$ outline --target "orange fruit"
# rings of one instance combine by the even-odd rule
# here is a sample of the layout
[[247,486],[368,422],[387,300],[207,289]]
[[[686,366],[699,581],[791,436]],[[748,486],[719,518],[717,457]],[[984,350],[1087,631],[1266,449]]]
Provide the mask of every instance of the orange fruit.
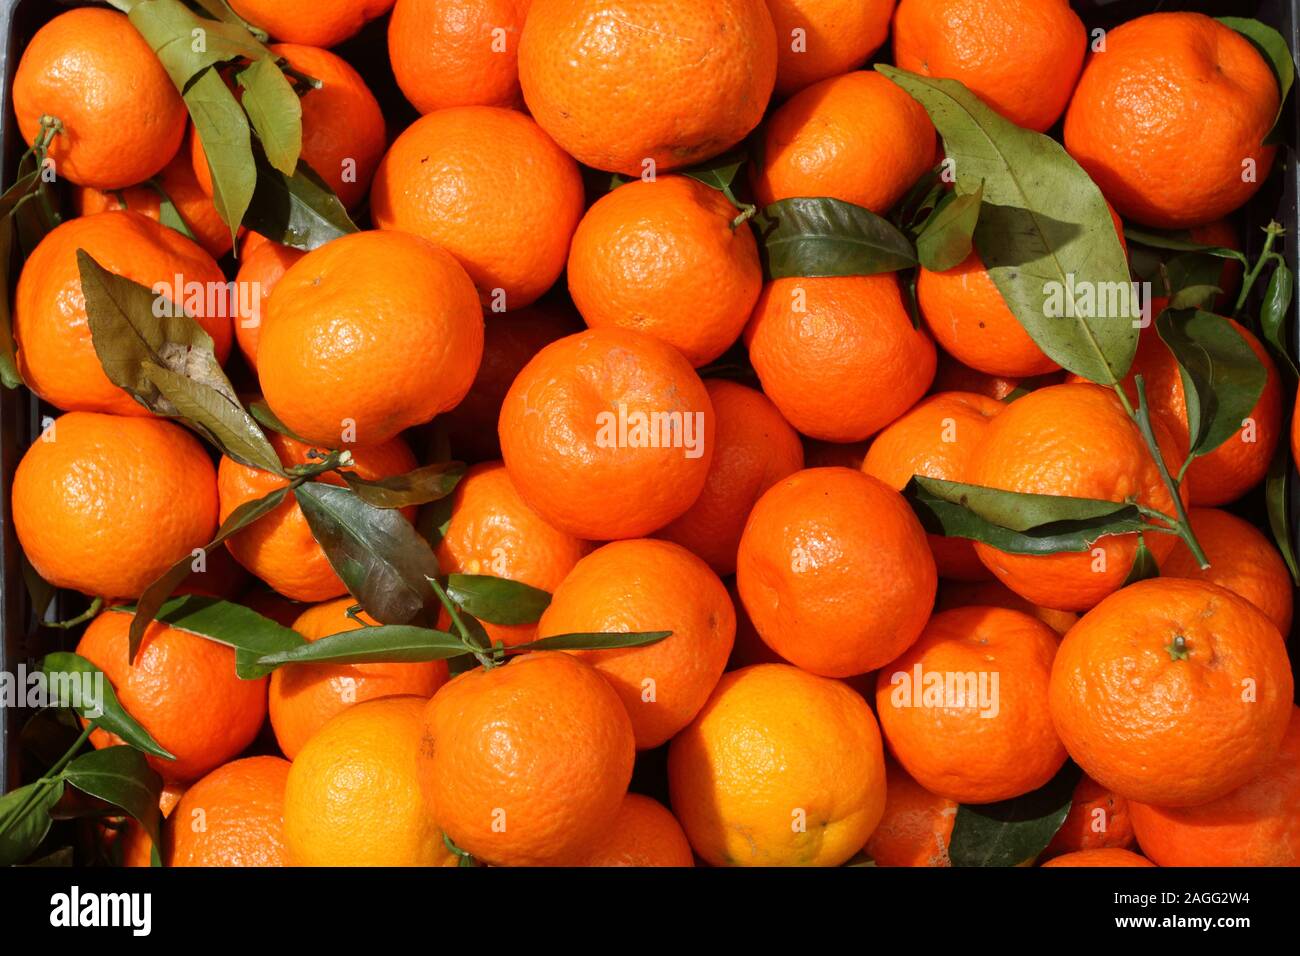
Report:
[[998,113],[1020,126],[1044,133],[1053,125],[1067,106],[1082,67],[1088,40],[1084,26],[1066,0],[1005,0],[994,5],[976,0],[901,0],[894,18],[894,62],[899,68],[926,76],[958,80]]
[[305,255],[304,251],[276,242],[250,231],[244,239],[239,258],[239,266],[235,281],[238,292],[234,312],[234,329],[237,342],[250,368],[255,372],[257,368],[257,353],[262,321],[271,292],[285,272]]
[[586,867],[694,867],[694,858],[690,845],[680,825],[670,812],[654,799],[638,794],[629,793],[625,797],[612,830],[579,865]]
[[158,178],[158,189],[148,183],[110,191],[103,191],[90,187],[79,187],[73,192],[78,215],[85,216],[112,210],[131,210],[154,220],[160,220],[163,196],[169,199],[199,244],[214,258],[220,258],[232,250],[231,228],[221,219],[209,194],[202,189],[196,178],[187,152],[182,149],[162,170]]
[[[976,249],[972,248],[970,254],[954,268],[938,272],[919,267],[916,288],[917,301],[926,325],[939,346],[961,363],[986,375],[1015,380],[1060,372],[1060,366],[1042,351],[1010,309]],[[1005,386],[995,383],[996,398],[1004,398],[1021,383],[1016,381]],[[1110,209],[1118,237],[1127,252],[1121,222],[1114,210]]]
[[859,68],[886,41],[895,0],[768,0],[777,35],[777,60],[776,93],[788,95],[818,81]]
[[1268,538],[1252,524],[1225,511],[1206,508],[1192,508],[1189,514],[1192,530],[1210,562],[1210,568],[1201,569],[1184,542],[1179,538],[1167,557],[1159,563],[1161,574],[1166,577],[1197,579],[1221,586],[1248,600],[1267,615],[1284,635],[1290,634],[1293,608],[1293,584],[1288,570],[1277,550]]
[[159,172],[179,149],[188,119],[185,104],[149,45],[123,14],[103,9],[75,9],[56,16],[35,33],[23,51],[13,81],[13,106],[24,142],[31,145],[41,137],[41,117],[57,117],[63,128],[50,144],[48,156],[53,159],[58,176],[80,185],[109,190],[135,185]]
[[1151,867],[1156,865],[1145,858],[1129,850],[1118,848],[1104,848],[1079,851],[1058,856],[1043,864],[1042,867]]
[[[280,593],[294,600],[316,602],[335,597],[347,591],[315,539],[297,501],[290,494],[278,507],[226,540],[226,547],[239,563]],[[217,481],[220,504],[220,519],[223,523],[241,505],[260,498],[289,483],[287,479],[223,456],[219,464]],[[373,480],[402,474],[416,468],[416,459],[400,436],[374,446],[351,449],[353,464],[347,467],[364,479]],[[267,437],[284,465],[294,466],[312,463],[311,452],[327,453],[273,431]],[[342,486],[346,482],[331,471],[315,479]],[[414,517],[414,509],[404,509],[408,519]]]
[[24,454],[16,470],[12,492],[13,524],[24,553],[39,575],[53,585],[97,596],[133,599],[177,561],[209,542],[217,527],[217,500],[214,468],[200,443],[180,426],[155,418],[124,418],[87,412],[71,412],[57,418]]
[[1195,807],[1165,808],[1139,803],[1132,803],[1133,826],[1144,853],[1161,866],[1300,866],[1300,710],[1293,708],[1281,750],[1259,775],[1217,800]]
[[366,23],[383,15],[393,6],[393,0],[230,0],[229,5],[239,16],[261,28],[277,39],[323,47],[331,47],[355,35]]
[[[321,82],[321,87],[308,88],[300,95],[302,139],[300,159],[316,172],[349,210],[358,206],[368,189],[387,142],[385,121],[379,104],[358,72],[341,57],[315,46],[281,43],[268,47],[293,68]],[[211,196],[213,188],[207,158],[198,135],[192,135],[189,144],[192,167],[202,189]]]
[[[146,830],[133,818],[125,818],[124,825],[120,832],[121,850],[121,866],[133,868],[143,868],[152,866],[153,843]],[[160,809],[164,822],[171,813],[185,792],[185,786],[175,783],[164,783],[159,802]]]
[[924,531],[903,497],[879,480],[842,467],[805,470],[777,483],[758,500],[745,527],[738,554],[737,581],[740,596],[761,638],[784,658],[806,670],[829,677],[845,677],[870,671],[899,656],[921,633],[933,605],[937,578]]
[[[1251,412],[1234,435],[1208,454],[1197,458],[1188,469],[1186,481],[1193,504],[1210,506],[1221,505],[1234,501],[1263,480],[1283,430],[1280,381],[1276,366],[1259,340],[1248,329],[1229,319],[1263,365],[1267,376],[1265,387]],[[1189,433],[1181,371],[1176,359],[1153,326],[1141,332],[1137,354],[1124,384],[1131,401],[1137,402],[1136,375],[1142,375],[1152,413],[1186,448]]]
[[690,166],[726,151],[745,137],[761,120],[776,80],[777,52],[772,18],[763,0],[533,0],[519,44],[519,78],[528,110],[563,149],[584,165],[634,176]]
[[[960,482],[968,481],[969,463],[990,421],[1006,407],[1002,403],[978,394],[954,392],[936,394],[924,399],[877,435],[863,460],[862,471],[901,491],[914,475]],[[990,574],[979,560],[970,541],[931,534],[928,538],[940,576],[979,581]]]
[[676,346],[696,368],[715,360],[736,341],[749,318],[764,282],[756,244],[748,222],[733,224],[739,212],[721,192],[687,176],[667,176],[651,181],[635,180],[600,197],[580,220],[568,255],[568,285],[575,304],[590,328],[618,326],[650,333]]
[[1051,780],[1067,758],[1046,708],[1049,680],[1058,637],[1048,626],[1026,614],[1001,608],[972,606],[940,612],[932,618],[918,640],[877,674],[876,708],[891,753],[922,788],[966,805],[992,803],[1034,791]]
[[450,107],[477,105],[512,107],[522,102],[518,78],[517,47],[530,0],[399,0],[394,5],[388,28],[388,56],[395,78],[404,95],[422,114]]
[[1134,841],[1134,829],[1129,801],[1111,791],[1084,774],[1075,786],[1069,811],[1064,821],[1042,854],[1043,858],[1086,850],[1130,847]]
[[809,437],[836,442],[857,442],[874,434],[910,408],[927,391],[935,371],[935,350],[930,338],[913,327],[893,275],[776,279],[765,285],[743,337],[764,391],[791,425]]
[[272,867],[284,865],[283,811],[285,789],[291,765],[288,761],[272,756],[255,756],[228,763],[207,774],[188,789],[167,821],[167,865],[185,867]]
[[284,835],[288,864],[298,866],[437,866],[455,862],[421,797],[416,756],[421,746],[423,699],[415,696],[394,696],[365,701],[334,716],[313,736],[292,762],[284,797]]
[[[176,232],[136,212],[112,211],[68,220],[46,235],[23,265],[14,300],[14,329],[19,367],[27,385],[42,398],[67,411],[95,411],[126,415],[149,415],[146,409],[108,380],[94,349],[81,286],[76,252],[83,249],[106,270],[163,292],[175,305],[184,304],[212,339],[217,361],[224,362],[230,351],[232,335],[226,280],[216,262],[200,246]],[[175,289],[178,275],[184,287]]]
[[274,412],[296,435],[323,445],[376,445],[455,406],[469,389],[481,355],[483,322],[473,285],[453,257],[427,241],[402,233],[374,231],[346,235],[308,253],[282,275],[268,301],[258,345],[258,374],[265,398]]
[[[129,629],[134,615],[106,609],[87,626],[75,650],[102,670],[122,705],[175,760],[147,756],[148,763],[169,782],[194,781],[238,755],[256,736],[266,715],[266,679],[242,680],[236,674],[234,649],[156,621],[147,627],[135,664],[128,663]],[[93,746],[100,748],[123,743],[117,736],[98,729],[90,735]]]
[[732,649],[735,632],[735,611],[723,584],[701,559],[672,542],[644,539],[609,543],[580,560],[556,590],[537,626],[537,635],[542,638],[561,634],[642,631],[670,631],[668,638],[644,647],[575,652],[609,681],[630,716],[638,750],[650,749],[668,741],[694,718],[720,678]]
[[1276,149],[1263,144],[1279,108],[1279,90],[1272,70],[1251,42],[1230,28],[1200,13],[1166,12],[1139,17],[1107,32],[1105,51],[1093,54],[1086,63],[1065,117],[1064,138],[1066,148],[1123,216],[1152,227],[1176,229],[1210,222],[1234,211],[1253,195],[1271,169]]
[[[444,660],[417,663],[295,664],[280,667],[271,674],[269,692],[269,716],[279,748],[290,760],[294,759],[316,732],[338,713],[364,701],[382,697],[410,695],[428,699],[448,678],[448,666]],[[292,627],[310,642],[337,633],[355,630],[378,623],[361,611],[358,620],[345,614],[356,603],[350,596],[307,608],[297,618]]]
[[498,311],[530,305],[554,284],[564,268],[570,240],[583,211],[583,185],[577,165],[530,117],[513,110],[483,106],[466,106],[437,111],[419,119],[396,139],[378,167],[372,188],[371,209],[376,226],[417,234],[445,248],[459,260],[475,283],[484,305]]
[[517,375],[534,355],[551,342],[580,330],[581,322],[573,310],[536,305],[509,313],[488,315],[485,322],[483,356],[473,383],[465,396],[455,408],[439,417],[438,424],[445,430],[454,458],[472,462],[501,458],[497,426],[504,398]]
[[855,855],[873,832],[884,811],[886,789],[883,753],[877,722],[863,698],[841,682],[812,675],[787,665],[766,663],[725,674],[695,720],[673,740],[669,748],[668,769],[672,807],[698,856],[714,866],[837,866]]
[[707,390],[685,358],[671,346],[647,334],[626,329],[608,328],[585,331],[559,340],[543,348],[519,373],[504,400],[498,425],[503,459],[522,498],[551,525],[588,541],[644,536],[679,517],[695,502],[705,485],[714,448],[715,420]]
[[731,656],[728,661],[727,670],[731,671],[756,664],[767,663],[788,663],[761,639],[740,599],[734,577],[728,579],[726,583],[728,594],[732,601],[736,618],[736,633]]
[[1283,640],[1272,622],[1249,602],[1216,585],[1174,578],[1139,581],[1106,599],[1078,622],[1063,639],[1053,667],[1050,696],[1052,719],[1072,758],[1097,782],[1132,801],[1175,807],[1195,806],[1221,797],[1263,772],[1277,754],[1291,717],[1293,680]]
[[968,582],[943,581],[935,605],[937,611],[974,605],[999,607],[1022,612],[1038,619],[1063,636],[1078,619],[1078,614],[1034,605],[996,580]]
[[432,816],[457,846],[489,864],[510,866],[575,864],[593,852],[611,831],[619,815],[633,767],[635,747],[631,723],[615,692],[593,668],[566,653],[533,653],[514,658],[504,666],[465,672],[440,689],[426,707],[418,758],[421,787]]
[[763,139],[763,161],[755,179],[756,194],[763,205],[791,197],[827,196],[861,206],[881,215],[888,211],[935,162],[936,132],[924,108],[894,83],[877,73],[860,70],[823,80],[797,93],[769,116]]
[[[552,527],[524,502],[501,461],[482,463],[469,469],[456,487],[451,504],[451,518],[435,550],[442,573],[486,575],[509,579],[554,593],[584,555],[591,549],[590,543]],[[500,625],[484,621],[483,625],[491,639],[511,646],[535,639],[537,624]]]
[[[968,483],[1017,492],[1079,497],[1113,501],[1133,500],[1168,515],[1174,511],[1173,503],[1138,429],[1109,390],[1090,384],[1066,384],[1039,389],[1015,401],[990,424],[971,461]],[[1006,554],[980,542],[975,545],[977,554],[1004,584],[1035,605],[1063,610],[1085,611],[1126,582],[1138,550],[1137,533],[1100,537],[1090,551],[1032,555]],[[1176,473],[1183,456],[1158,420],[1153,427],[1168,468]],[[1170,534],[1145,534],[1146,544],[1158,561],[1167,555],[1173,544]]]
[[714,451],[703,490],[685,513],[659,531],[656,535],[678,543],[705,560],[718,575],[731,575],[736,569],[736,556],[745,523],[758,497],[779,480],[802,469],[805,455],[798,435],[764,394],[744,385],[721,379],[704,382],[716,417]]
[[919,269],[916,288],[918,302],[927,327],[940,346],[960,362],[987,375],[1015,379],[1043,375],[1057,370],[1061,367],[1043,352],[1012,313],[986,269],[978,251],[973,250],[959,265],[943,272],[933,272],[923,267]]
[[878,867],[947,867],[951,865],[948,851],[958,807],[955,801],[931,793],[915,781],[892,759],[886,759],[887,795],[883,817],[863,849]]

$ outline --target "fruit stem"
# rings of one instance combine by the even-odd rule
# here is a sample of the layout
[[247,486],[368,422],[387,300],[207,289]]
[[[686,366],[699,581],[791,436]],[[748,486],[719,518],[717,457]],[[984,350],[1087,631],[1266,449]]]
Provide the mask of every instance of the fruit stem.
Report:
[[1165,650],[1169,654],[1171,661],[1184,661],[1188,659],[1189,655],[1189,651],[1186,645],[1186,639],[1184,635],[1176,634],[1173,638],[1170,644],[1166,646]]
[[1202,570],[1210,566],[1209,561],[1194,534],[1181,496],[1179,483],[1171,474],[1160,451],[1152,426],[1143,377],[1137,374],[1135,381],[1139,401],[1138,410],[1134,409],[1121,384],[1115,383],[1112,387],[1125,411],[1138,427],[1164,484],[1171,494],[1175,507],[1176,519],[1173,523],[1173,530],[1186,543]]
[[1233,315],[1237,316],[1241,314],[1253,285],[1258,278],[1265,264],[1270,260],[1272,247],[1276,239],[1285,233],[1285,229],[1275,221],[1270,221],[1265,228],[1265,241],[1260,254],[1254,265],[1245,275],[1233,310]]
[[40,626],[55,629],[71,629],[95,617],[103,607],[104,601],[102,597],[96,597],[82,614],[66,621],[46,622],[41,622]]

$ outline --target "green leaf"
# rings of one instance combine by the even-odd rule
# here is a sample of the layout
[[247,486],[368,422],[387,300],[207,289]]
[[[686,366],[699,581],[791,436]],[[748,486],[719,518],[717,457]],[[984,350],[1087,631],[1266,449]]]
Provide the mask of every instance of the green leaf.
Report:
[[448,659],[471,653],[459,636],[439,630],[406,625],[383,625],[366,627],[329,635],[293,648],[266,654],[258,660],[259,665],[269,670],[286,664],[315,663],[355,664],[362,663],[415,663]]
[[959,805],[949,845],[949,856],[953,867],[971,867],[1015,866],[1034,859],[1045,849],[1068,815],[1075,787],[1082,774],[1076,765],[1068,760],[1053,779],[1036,791],[998,803],[974,806]]
[[[157,612],[156,621],[232,648],[237,652],[236,673],[242,679],[258,679],[271,673],[258,662],[265,655],[293,649],[305,643],[305,639],[297,632],[240,604],[201,595],[184,595],[169,600]],[[135,609],[129,606],[114,606],[113,611],[130,613]]]
[[1191,444],[1189,459],[1208,454],[1236,434],[1255,406],[1266,384],[1267,372],[1248,343],[1226,318],[1198,310],[1166,310],[1156,321],[1157,331],[1179,363],[1185,398]]
[[1101,536],[1138,532],[1146,526],[1136,505],[1102,500],[1013,492],[914,475],[902,493],[928,533],[977,540],[1005,552],[1015,554],[1041,554],[1088,551]]
[[[196,556],[187,554],[145,589],[135,606],[135,613],[130,630],[129,659],[134,661],[147,628],[175,590],[192,573]],[[260,498],[245,502],[236,507],[221,525],[213,539],[202,548],[206,556],[236,533],[280,506],[290,492],[287,484]]]
[[250,34],[261,43],[266,43],[270,37],[262,30],[244,20],[232,10],[226,0],[194,0],[198,5],[215,19],[243,26]]
[[433,608],[434,599],[426,580],[438,574],[437,560],[430,545],[398,511],[373,507],[360,499],[353,491],[313,480],[295,488],[295,496],[313,533],[337,574],[370,615],[382,624],[410,624]]
[[269,164],[288,177],[295,173],[302,147],[302,116],[301,101],[293,86],[274,60],[270,56],[255,60],[237,74],[237,82],[245,90],[242,103],[257,133]]
[[943,165],[937,164],[916,182],[890,212],[890,220],[901,230],[910,234],[915,233],[924,223],[949,191],[942,177]]
[[1129,242],[1157,249],[1182,252],[1196,252],[1222,259],[1234,259],[1244,266],[1248,265],[1247,259],[1241,251],[1225,247],[1208,246],[1191,239],[1188,233],[1184,231],[1162,232],[1126,225],[1124,229],[1125,237]]
[[1280,124],[1287,97],[1295,79],[1295,65],[1287,42],[1277,31],[1256,19],[1233,17],[1218,17],[1218,21],[1242,35],[1254,45],[1272,69],[1279,86],[1279,108],[1272,127],[1265,140],[1266,144],[1276,144],[1282,141],[1282,132]]
[[647,632],[585,632],[548,636],[534,641],[512,646],[508,649],[511,654],[523,652],[539,651],[584,650],[603,650],[646,646],[657,643],[672,635],[673,631],[649,631]]
[[734,203],[732,188],[739,173],[745,166],[749,158],[743,147],[737,147],[694,167],[677,171],[682,175],[688,176],[724,193]]
[[293,432],[274,413],[264,399],[259,398],[250,402],[247,407],[250,414],[263,427],[291,438],[303,444],[311,445],[312,443]]
[[1123,586],[1159,576],[1160,572],[1156,558],[1147,545],[1145,535],[1139,533],[1137,552],[1132,566]]
[[[1122,381],[1135,355],[1138,338],[1136,298],[1123,249],[1101,191],[1058,143],[1043,135],[1019,127],[999,116],[957,81],[923,77],[877,63],[876,68],[920,102],[941,134],[948,158],[955,161],[958,189],[970,193],[983,183],[983,203],[974,241],[993,281],[1022,326],[1046,354],[1068,370],[1103,385]],[[1073,307],[1076,290],[1092,290],[1092,307]]]
[[1287,377],[1288,385],[1284,393],[1291,394],[1300,375],[1287,343],[1287,321],[1294,296],[1294,273],[1284,262],[1278,261],[1267,285],[1261,312],[1261,328],[1264,341],[1275,361]]
[[151,411],[170,417],[178,417],[239,463],[281,474],[279,459],[255,421],[244,410],[216,358],[212,339],[185,310],[147,287],[106,270],[83,249],[76,251],[87,316],[96,353],[107,377]]
[[185,93],[195,78],[215,65],[241,57],[256,58],[267,55],[267,50],[239,25],[200,17],[178,0],[139,0],[128,11],[128,18],[157,56],[178,90]]
[[65,780],[84,793],[105,801],[123,810],[142,825],[155,845],[159,845],[161,815],[159,805],[163,782],[159,774],[150,767],[142,754],[128,746],[114,746],[84,753],[72,761],[64,771]]
[[[159,221],[164,225],[175,230],[193,241],[197,241],[196,237],[159,180],[155,177],[147,181],[146,185],[159,196]],[[120,201],[123,208],[127,208],[124,198]]]
[[1278,442],[1265,479],[1264,490],[1267,515],[1271,533],[1295,584],[1300,585],[1300,568],[1291,531],[1290,508],[1290,483],[1293,466],[1288,442],[1284,440]]
[[754,218],[770,278],[866,275],[897,271],[917,264],[916,254],[908,240],[893,224],[862,207],[828,197],[783,199],[770,205]]
[[461,462],[437,462],[403,474],[375,480],[364,479],[353,471],[342,469],[337,471],[361,500],[378,508],[398,509],[420,505],[439,500],[451,494],[465,473],[466,465]]
[[1214,300],[1223,291],[1216,285],[1191,285],[1178,288],[1168,303],[1167,310],[1171,311],[1194,310],[1212,307]]
[[243,108],[214,67],[199,75],[183,95],[206,157],[213,188],[213,202],[222,220],[230,227],[233,239],[251,206],[259,176],[253,153],[250,126]]
[[481,620],[500,625],[517,625],[535,623],[552,600],[549,592],[515,581],[490,575],[450,574],[446,588],[448,594],[457,605]]
[[256,187],[243,221],[245,226],[277,242],[307,251],[314,249],[336,238],[359,231],[343,204],[319,176],[304,162],[300,160],[296,172],[289,178],[273,167],[259,150],[256,155]]
[[39,780],[0,796],[0,866],[11,866],[21,863],[41,844],[50,828],[52,820],[50,814],[63,795],[65,785],[61,778]]
[[972,249],[973,237],[980,215],[983,190],[982,182],[973,193],[966,194],[950,193],[936,208],[917,237],[916,246],[921,264],[930,271],[941,272],[956,267],[968,257]]
[[[46,677],[51,700],[58,706],[70,707],[97,728],[112,733],[136,749],[163,759],[173,760],[175,756],[160,746],[148,731],[133,718],[122,706],[111,683],[98,667],[83,657],[69,652],[52,652],[43,659],[41,668]],[[100,696],[96,699],[89,699],[80,692],[82,675],[91,675],[94,689]]]

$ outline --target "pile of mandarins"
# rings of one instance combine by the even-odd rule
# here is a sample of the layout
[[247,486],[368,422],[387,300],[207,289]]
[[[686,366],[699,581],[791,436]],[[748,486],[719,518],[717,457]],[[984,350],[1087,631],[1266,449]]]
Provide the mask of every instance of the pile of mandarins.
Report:
[[[1065,0],[233,0],[223,20],[174,0],[62,11],[22,48],[11,97],[22,134],[58,186],[36,197],[63,204],[27,250],[12,290],[13,369],[52,413],[13,477],[11,515],[26,559],[48,585],[98,599],[75,653],[105,674],[125,712],[160,749],[141,763],[165,819],[157,859],[167,865],[813,865],[948,866],[978,854],[967,816],[1015,799],[1046,808],[1010,839],[1022,862],[1085,866],[1300,865],[1300,721],[1287,649],[1294,590],[1284,552],[1259,525],[1261,487],[1286,461],[1295,366],[1270,346],[1241,208],[1268,182],[1285,82],[1248,30],[1195,13],[1162,12],[1090,32]],[[971,194],[945,113],[915,91],[922,82],[973,108],[998,142],[1035,142],[1074,177],[1060,188],[1097,213],[1070,240],[1148,256],[1210,255],[1210,280],[1163,289],[1112,382],[1086,373],[1008,295],[988,176],[945,265],[779,269],[781,217],[796,199],[916,241],[903,210],[930,188],[932,220]],[[472,654],[338,655],[245,671],[242,639],[163,612],[132,625],[161,577],[192,554],[203,560],[174,591],[306,644],[464,635]],[[133,386],[86,277],[89,262],[136,287],[216,290],[141,333],[161,364]],[[1189,367],[1170,330],[1211,328],[1253,386],[1244,416],[1207,447],[1216,377]],[[540,600],[535,612],[427,598],[402,618],[375,580],[408,567],[433,568],[431,588],[503,579]],[[223,46],[183,85],[150,25],[155,3],[190,10]],[[316,483],[319,502],[384,488],[383,534],[327,535],[301,489]],[[170,389],[207,387],[227,374],[243,445]],[[137,866],[151,862],[151,825],[109,819],[100,853]],[[281,230],[253,218],[267,182],[286,184],[296,209]],[[871,245],[832,220],[798,241]],[[919,500],[917,477],[968,491],[941,504]],[[106,749],[131,737],[91,720],[89,744]],[[237,162],[252,149],[260,164],[241,204]],[[409,493],[432,469],[451,479],[440,495]],[[283,122],[265,111],[270,89],[291,90]],[[660,633],[622,646],[609,635]]]

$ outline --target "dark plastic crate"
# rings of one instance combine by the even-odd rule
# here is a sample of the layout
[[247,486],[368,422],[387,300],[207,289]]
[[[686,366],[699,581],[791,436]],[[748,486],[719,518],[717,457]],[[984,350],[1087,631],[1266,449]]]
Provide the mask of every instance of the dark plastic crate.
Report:
[[[48,651],[72,645],[76,637],[61,631],[37,628],[23,576],[21,553],[12,527],[9,492],[19,459],[39,430],[42,414],[56,414],[24,390],[0,390],[0,671],[13,672],[21,662],[33,663]],[[1145,0],[1072,0],[1072,5],[1088,26],[1112,27],[1128,19],[1159,10],[1189,10],[1217,16],[1253,16],[1281,31],[1295,59],[1300,48],[1300,0],[1191,0],[1184,2]],[[0,71],[5,76],[0,96],[0,164],[5,185],[13,181],[17,162],[25,147],[12,112],[10,89],[16,64],[28,40],[41,25],[69,7],[91,5],[83,0],[0,0]],[[1297,240],[1297,196],[1300,191],[1296,161],[1296,143],[1300,141],[1300,113],[1292,96],[1285,132],[1286,147],[1279,152],[1277,163],[1281,169],[1237,217],[1246,254],[1256,252],[1261,241],[1258,227],[1273,217],[1286,227],[1285,255],[1293,271],[1300,275],[1300,244]],[[340,50],[361,71],[384,106],[392,137],[416,116],[400,95],[387,68],[384,23],[374,23]],[[0,792],[19,784],[18,732],[29,713],[19,708],[1,708],[0,713]],[[1300,357],[1300,330],[1294,301],[1291,310],[1291,353]],[[1300,528],[1300,482],[1292,482],[1293,532]],[[1243,512],[1262,526],[1266,523],[1259,502],[1248,502]],[[1294,636],[1300,628],[1299,620],[1288,640],[1294,668],[1300,666]]]

